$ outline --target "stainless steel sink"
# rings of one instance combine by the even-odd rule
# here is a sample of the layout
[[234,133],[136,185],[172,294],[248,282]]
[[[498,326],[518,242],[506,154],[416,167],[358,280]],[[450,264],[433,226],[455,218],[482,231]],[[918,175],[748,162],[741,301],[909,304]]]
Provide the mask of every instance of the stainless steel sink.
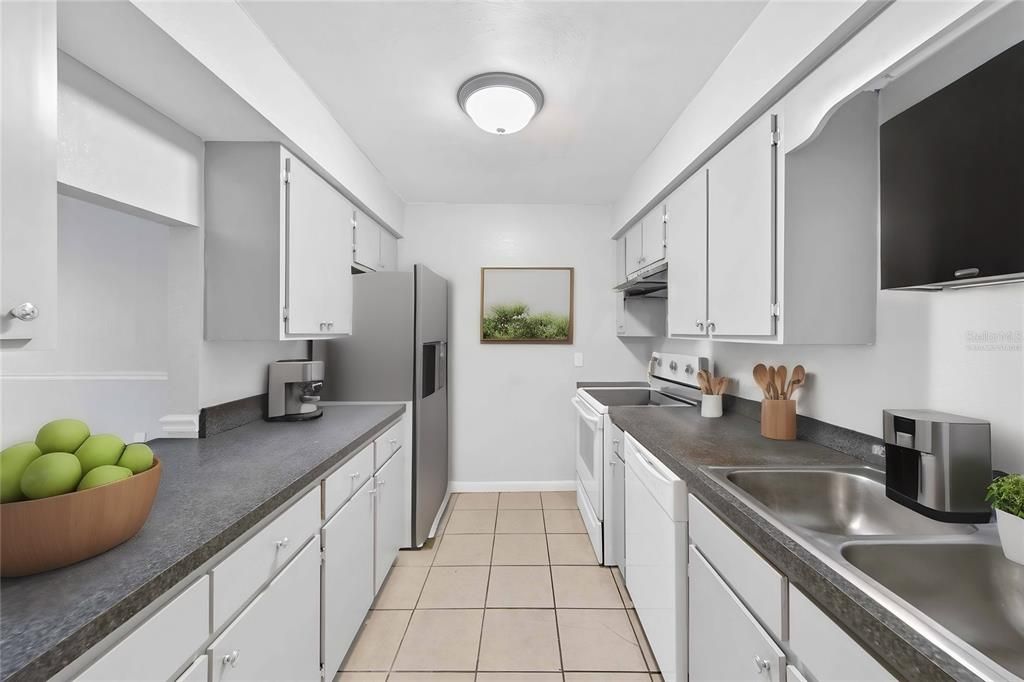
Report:
[[850,467],[832,469],[810,468],[766,469],[740,469],[728,471],[723,478],[743,491],[786,523],[820,533],[845,536],[886,535],[953,535],[973,532],[973,525],[951,524],[932,520],[888,499],[885,493],[884,479],[880,471],[867,467]]
[[849,563],[977,649],[1017,675],[1024,675],[1024,566],[1011,562],[1005,558],[999,545],[967,543],[851,543],[842,547],[841,554]]

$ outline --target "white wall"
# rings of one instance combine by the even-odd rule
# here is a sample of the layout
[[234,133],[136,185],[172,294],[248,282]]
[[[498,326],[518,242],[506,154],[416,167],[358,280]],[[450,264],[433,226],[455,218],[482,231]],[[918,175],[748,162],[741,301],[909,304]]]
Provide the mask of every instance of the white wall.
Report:
[[5,352],[2,357],[3,445],[33,439],[39,426],[53,418],[72,417],[84,419],[97,432],[113,432],[128,440],[145,431],[151,437],[159,436],[159,418],[165,414],[167,401],[168,266],[166,257],[169,227],[68,197],[58,198],[58,293],[60,300],[57,347],[50,351]]
[[920,408],[941,410],[991,421],[994,467],[1024,473],[1024,284],[996,287],[932,293],[883,291],[878,294],[877,343],[872,346],[788,346],[667,340],[658,343],[660,350],[685,353],[702,352],[711,355],[719,373],[736,379],[729,392],[757,401],[762,396],[750,373],[755,363],[803,365],[811,375],[808,386],[797,394],[799,413],[881,438],[883,408]]
[[163,0],[132,0],[136,7],[265,118],[297,147],[294,151],[308,155],[310,163],[332,177],[373,214],[397,233],[402,234],[403,201],[391,189],[385,179],[336,121],[321,101],[238,4],[229,0],[198,3],[182,3]]
[[202,214],[203,141],[65,53],[58,53],[58,182],[75,189],[118,204],[128,211],[137,210],[158,220],[198,227]]
[[[615,244],[607,238],[610,216],[607,207],[535,205],[409,205],[405,214],[405,235],[400,248],[400,268],[407,269],[419,261],[450,281],[450,397],[452,474],[453,485],[481,482],[570,482],[575,478],[573,457],[575,430],[574,413],[570,403],[577,380],[643,380],[650,351],[649,343],[624,343],[615,336],[615,311],[612,287]],[[573,345],[485,345],[479,343],[480,268],[484,266],[570,266],[575,268],[575,340]],[[584,353],[584,368],[573,368],[573,353]]]
[[611,231],[617,231],[636,218],[664,190],[680,177],[688,167],[698,163],[709,148],[747,125],[759,112],[757,108],[766,106],[796,80],[820,54],[825,54],[869,18],[874,10],[870,4],[859,0],[839,0],[832,2],[773,0],[766,6],[641,166],[636,171],[612,210]]

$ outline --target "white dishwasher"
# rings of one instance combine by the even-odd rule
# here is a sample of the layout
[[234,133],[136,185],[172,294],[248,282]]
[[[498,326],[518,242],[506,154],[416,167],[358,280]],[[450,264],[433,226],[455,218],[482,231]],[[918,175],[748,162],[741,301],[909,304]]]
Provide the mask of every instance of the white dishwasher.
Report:
[[685,483],[660,462],[627,433],[625,439],[626,480],[625,503],[626,546],[625,551],[625,576],[627,587],[664,679],[668,682],[687,679],[687,491]]

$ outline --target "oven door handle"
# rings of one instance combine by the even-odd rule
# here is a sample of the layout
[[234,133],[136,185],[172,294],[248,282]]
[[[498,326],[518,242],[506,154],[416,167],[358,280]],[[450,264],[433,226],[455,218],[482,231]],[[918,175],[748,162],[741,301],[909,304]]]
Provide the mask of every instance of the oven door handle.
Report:
[[598,416],[592,416],[590,408],[577,396],[573,396],[572,401],[579,416],[591,425],[596,430],[603,430],[603,420]]

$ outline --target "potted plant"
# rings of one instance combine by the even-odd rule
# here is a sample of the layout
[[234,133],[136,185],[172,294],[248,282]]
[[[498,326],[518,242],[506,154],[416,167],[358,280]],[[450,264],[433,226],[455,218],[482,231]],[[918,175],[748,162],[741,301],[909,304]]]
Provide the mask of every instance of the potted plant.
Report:
[[1024,564],[1024,476],[1016,473],[998,478],[992,482],[988,488],[986,499],[996,509],[998,531],[1005,556],[1012,561]]

